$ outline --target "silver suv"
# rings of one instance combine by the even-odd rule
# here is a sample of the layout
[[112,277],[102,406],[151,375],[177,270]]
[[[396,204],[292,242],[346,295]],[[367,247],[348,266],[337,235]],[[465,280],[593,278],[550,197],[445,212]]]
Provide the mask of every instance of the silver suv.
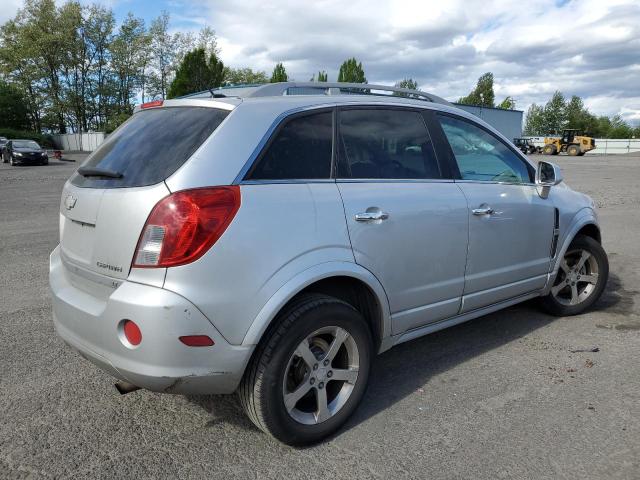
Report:
[[536,166],[497,131],[479,119],[428,93],[371,85],[286,83],[212,91],[179,99],[143,104],[78,170],[65,185],[60,204],[60,244],[50,255],[50,276],[55,326],[59,335],[80,354],[116,378],[121,393],[141,388],[164,393],[203,394],[237,392],[249,417],[261,429],[287,444],[306,444],[320,440],[341,426],[363,398],[373,356],[398,344],[535,297],[554,315],[575,315],[590,307],[601,295],[609,274],[593,200],[564,185],[559,168],[543,161]]

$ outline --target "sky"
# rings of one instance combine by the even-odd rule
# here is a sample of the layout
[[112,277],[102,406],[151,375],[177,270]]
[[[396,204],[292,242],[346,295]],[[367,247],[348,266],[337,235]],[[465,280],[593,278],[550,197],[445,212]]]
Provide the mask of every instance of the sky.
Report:
[[[392,84],[406,77],[415,79],[421,89],[451,100],[467,95],[483,72],[494,72],[496,101],[511,95],[516,101],[516,108],[525,110],[532,103],[544,104],[556,89],[568,96],[579,94],[593,113],[608,115],[619,114],[632,124],[640,124],[640,0],[426,0],[416,1],[378,0],[374,2],[321,0],[296,3],[278,0],[191,0],[99,0],[98,2],[112,7],[119,20],[130,11],[149,22],[163,10],[169,11],[173,31],[197,31],[207,24],[216,31],[224,64],[234,67],[250,67],[270,72],[276,62],[283,62],[291,78],[306,82],[319,70],[328,71],[329,81],[335,81],[341,61],[354,56],[362,63],[369,83]],[[21,0],[1,0],[5,5],[0,14],[0,23],[12,17],[21,4]]]

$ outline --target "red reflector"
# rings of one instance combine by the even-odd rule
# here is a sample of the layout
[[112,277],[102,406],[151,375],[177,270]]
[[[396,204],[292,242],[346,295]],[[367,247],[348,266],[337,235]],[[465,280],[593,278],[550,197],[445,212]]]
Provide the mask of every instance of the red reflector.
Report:
[[132,345],[136,346],[140,344],[142,339],[142,335],[140,330],[138,326],[134,322],[130,320],[125,320],[123,327],[124,334],[128,342]]
[[189,336],[180,336],[179,339],[182,343],[188,346],[194,347],[198,347],[213,346],[214,342],[209,336],[205,335],[191,335]]
[[153,209],[142,231],[133,261],[133,267],[150,268],[169,267],[187,264],[201,258],[222,235],[231,222],[240,207],[241,197],[239,186],[209,187],[178,191],[159,201]]
[[141,106],[142,109],[157,107],[161,107],[163,104],[163,100],[154,100],[156,101],[152,101],[144,103]]

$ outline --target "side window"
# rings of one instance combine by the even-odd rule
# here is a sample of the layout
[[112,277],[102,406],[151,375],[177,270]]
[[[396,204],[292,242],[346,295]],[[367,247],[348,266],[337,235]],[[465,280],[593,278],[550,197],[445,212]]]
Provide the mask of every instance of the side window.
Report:
[[326,111],[302,116],[297,116],[289,120],[275,133],[275,137],[257,163],[247,176],[247,180],[323,179],[330,179],[332,152],[332,138],[333,134],[332,119],[332,112]]
[[470,122],[444,115],[438,115],[439,120],[454,154],[462,179],[467,180],[515,183],[533,183],[534,169],[528,165],[500,140],[481,128],[474,125]]
[[436,179],[441,177],[433,146],[422,115],[416,111],[384,109],[348,109],[339,112],[339,157],[338,178],[373,179]]

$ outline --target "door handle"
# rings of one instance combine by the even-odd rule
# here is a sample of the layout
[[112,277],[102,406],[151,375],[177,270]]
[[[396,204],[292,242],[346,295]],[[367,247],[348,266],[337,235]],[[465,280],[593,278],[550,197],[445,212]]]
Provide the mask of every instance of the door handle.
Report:
[[489,206],[482,206],[480,207],[472,210],[473,214],[478,216],[485,215],[490,215],[496,212]]
[[359,222],[363,222],[378,221],[385,220],[389,218],[388,214],[382,211],[376,210],[378,211],[359,213],[355,215],[355,220]]

